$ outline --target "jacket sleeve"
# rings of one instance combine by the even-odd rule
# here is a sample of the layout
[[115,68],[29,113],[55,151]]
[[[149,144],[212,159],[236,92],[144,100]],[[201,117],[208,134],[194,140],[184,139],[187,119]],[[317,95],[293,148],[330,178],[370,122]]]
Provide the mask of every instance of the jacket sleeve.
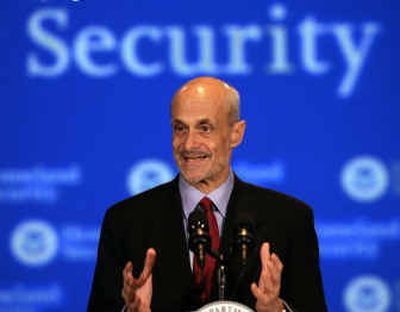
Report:
[[120,247],[121,241],[117,236],[116,230],[119,228],[113,224],[112,209],[109,209],[106,214],[103,221],[99,242],[97,260],[87,311],[116,311],[120,312],[124,306],[124,303],[121,294],[123,280],[122,275],[123,266]]
[[304,209],[299,210],[300,213],[294,217],[291,223],[289,242],[290,246],[282,278],[282,296],[294,311],[303,312],[322,312],[327,311],[319,263],[319,250],[317,237],[314,226],[314,219],[312,211],[308,206],[304,205]]

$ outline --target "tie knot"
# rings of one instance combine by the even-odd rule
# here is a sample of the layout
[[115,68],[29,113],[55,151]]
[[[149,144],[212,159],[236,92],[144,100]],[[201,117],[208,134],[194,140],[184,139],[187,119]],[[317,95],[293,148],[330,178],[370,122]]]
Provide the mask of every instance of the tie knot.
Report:
[[207,212],[207,211],[211,211],[213,210],[212,208],[213,202],[207,197],[203,197],[199,203],[202,208]]

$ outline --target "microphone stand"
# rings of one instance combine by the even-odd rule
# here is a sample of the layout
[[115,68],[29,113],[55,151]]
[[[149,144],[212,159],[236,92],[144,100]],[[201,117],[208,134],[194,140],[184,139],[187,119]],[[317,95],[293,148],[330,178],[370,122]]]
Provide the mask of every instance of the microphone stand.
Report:
[[[244,274],[246,268],[248,255],[255,242],[255,238],[252,230],[250,226],[246,224],[239,226],[236,238],[236,247],[240,250],[241,256],[241,268],[240,273],[233,292],[236,296],[237,290],[238,292],[239,283]],[[208,249],[207,252],[210,255],[216,260],[217,264],[217,273],[218,295],[219,300],[226,300],[226,263],[223,254],[218,252],[214,250]]]
[[215,259],[216,259],[217,267],[217,274],[218,294],[218,300],[225,300],[226,298],[226,264],[222,253],[219,253],[213,250],[209,250],[208,253],[211,256]]
[[223,256],[221,253],[219,259],[217,259],[217,263],[218,269],[217,273],[218,273],[217,279],[218,287],[218,299],[221,300],[225,300],[226,282],[226,275],[225,264]]
[[247,269],[247,264],[248,258],[257,242],[256,236],[254,235],[254,231],[251,222],[243,222],[238,225],[236,232],[236,237],[234,243],[234,249],[240,253],[240,271],[237,278],[235,285],[233,288],[232,294],[233,298],[235,298],[239,289],[241,280],[244,276]]

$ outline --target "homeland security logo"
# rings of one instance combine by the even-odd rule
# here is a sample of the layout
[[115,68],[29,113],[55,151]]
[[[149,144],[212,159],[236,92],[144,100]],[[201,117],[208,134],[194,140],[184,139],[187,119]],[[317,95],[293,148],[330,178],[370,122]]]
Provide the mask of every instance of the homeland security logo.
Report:
[[351,312],[383,312],[387,311],[391,301],[390,292],[386,284],[378,277],[366,275],[357,278],[351,281],[345,290],[345,299],[344,297],[346,308]]
[[377,158],[370,156],[361,156],[350,160],[343,168],[341,176],[341,181],[344,191],[354,200],[360,202],[372,202],[377,200],[384,195],[387,189],[389,182],[388,172],[384,164]]
[[132,167],[129,172],[127,182],[128,189],[130,194],[134,195],[156,186],[157,185],[164,183],[172,179],[174,174],[172,170],[169,165],[164,162],[160,160],[154,159],[145,159]]
[[15,258],[24,265],[36,267],[45,265],[52,261],[56,255],[59,243],[57,234],[51,225],[46,222],[39,220],[29,220],[18,225],[14,230],[12,234],[10,243],[11,251]]

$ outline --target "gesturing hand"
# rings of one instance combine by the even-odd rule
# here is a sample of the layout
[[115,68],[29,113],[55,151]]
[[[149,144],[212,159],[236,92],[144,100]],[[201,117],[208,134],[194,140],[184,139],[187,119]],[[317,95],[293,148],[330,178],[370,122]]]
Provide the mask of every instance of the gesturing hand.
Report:
[[152,247],[147,250],[144,268],[140,275],[137,279],[133,276],[132,272],[133,264],[129,261],[126,265],[123,271],[123,281],[122,298],[124,299],[128,312],[149,312],[152,296],[152,270],[155,262],[156,256],[156,252]]
[[260,256],[262,267],[258,283],[252,283],[251,290],[256,300],[256,311],[261,312],[279,312],[283,310],[283,306],[282,302],[279,298],[281,280],[281,276],[283,265],[277,255],[273,253],[271,255],[269,243],[263,243],[260,252]]

